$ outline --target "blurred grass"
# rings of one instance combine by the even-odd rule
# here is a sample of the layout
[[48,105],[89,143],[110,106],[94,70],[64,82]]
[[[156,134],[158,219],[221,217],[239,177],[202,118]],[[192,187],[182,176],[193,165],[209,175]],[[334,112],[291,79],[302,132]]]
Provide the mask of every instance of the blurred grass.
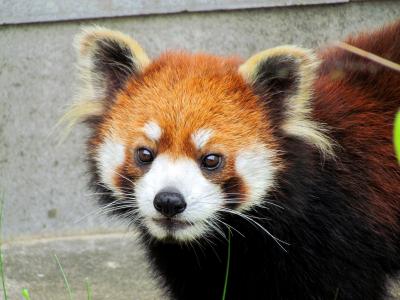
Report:
[[397,157],[399,163],[400,165],[400,110],[399,110],[396,115],[394,125],[394,146]]
[[4,265],[3,255],[2,250],[2,223],[3,217],[4,197],[4,193],[2,190],[0,193],[0,275],[2,284],[2,288],[3,292],[4,300],[8,300],[7,291],[5,285]]
[[226,270],[225,274],[224,287],[223,291],[222,300],[225,300],[226,296],[227,289],[228,283],[229,273],[230,265],[231,247],[231,232],[229,228],[228,231],[228,244],[227,261]]
[[23,296],[25,300],[31,300],[29,292],[27,289],[23,289],[22,292],[22,296]]
[[86,282],[87,294],[87,300],[92,300],[92,291],[90,283],[88,278],[86,278]]

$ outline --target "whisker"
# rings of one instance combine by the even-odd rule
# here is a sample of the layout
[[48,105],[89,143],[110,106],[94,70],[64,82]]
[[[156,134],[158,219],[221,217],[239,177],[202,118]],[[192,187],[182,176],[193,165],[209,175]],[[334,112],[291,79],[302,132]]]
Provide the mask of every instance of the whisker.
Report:
[[117,199],[113,201],[104,206],[102,206],[90,212],[79,219],[72,224],[76,224],[79,223],[90,216],[95,215],[96,215],[102,211],[104,209],[110,206],[111,206],[118,201],[120,200],[118,199]]
[[256,227],[257,227],[263,231],[275,241],[279,246],[282,249],[286,252],[288,251],[281,245],[281,243],[283,244],[290,245],[290,244],[284,241],[277,238],[273,235],[265,228],[257,222],[255,221],[250,217],[240,212],[233,210],[225,208],[221,209],[221,211],[225,211],[225,212],[233,214],[241,217],[245,220],[246,220],[251,224],[252,224]]
[[246,237],[241,233],[241,232],[231,225],[229,225],[221,220],[220,218],[215,218],[216,221],[221,223],[228,228],[229,231],[231,229],[235,231],[244,238]]

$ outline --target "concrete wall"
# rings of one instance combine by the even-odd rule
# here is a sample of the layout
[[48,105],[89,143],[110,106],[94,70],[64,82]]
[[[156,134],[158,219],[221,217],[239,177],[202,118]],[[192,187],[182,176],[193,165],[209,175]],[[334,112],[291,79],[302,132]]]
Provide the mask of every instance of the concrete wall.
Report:
[[4,190],[5,205],[4,218],[4,235],[9,239],[32,235],[71,234],[79,232],[93,232],[107,229],[110,225],[97,215],[84,216],[96,209],[93,198],[86,187],[84,152],[84,138],[87,134],[85,127],[79,126],[62,145],[57,146],[59,131],[52,134],[52,129],[73,97],[74,90],[74,52],[71,46],[72,39],[82,25],[98,24],[129,33],[141,43],[151,56],[155,56],[166,49],[182,48],[194,51],[206,51],[224,55],[238,54],[246,57],[257,51],[282,44],[296,44],[308,47],[316,47],[343,38],[349,33],[379,26],[400,17],[400,1],[368,1],[345,4],[263,9],[223,12],[190,13],[70,22],[0,26],[0,189]]

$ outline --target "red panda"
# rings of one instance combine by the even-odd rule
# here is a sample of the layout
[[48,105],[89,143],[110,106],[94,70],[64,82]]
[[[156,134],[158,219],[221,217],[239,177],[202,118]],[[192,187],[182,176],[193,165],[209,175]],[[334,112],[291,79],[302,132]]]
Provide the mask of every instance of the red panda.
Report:
[[[137,42],[120,32],[95,27],[83,30],[76,42],[81,83],[80,99],[65,116],[70,125],[83,120],[92,129],[88,144],[88,157],[92,177],[91,186],[101,194],[99,204],[126,219],[138,229],[149,260],[168,295],[175,299],[221,299],[227,275],[226,299],[382,299],[387,296],[386,281],[398,274],[400,267],[400,169],[395,158],[392,143],[393,118],[400,105],[400,73],[335,47],[315,52],[293,46],[281,46],[258,53],[247,60],[183,52],[167,52],[151,61]],[[365,33],[347,40],[350,44],[400,64],[400,22],[372,33]],[[226,275],[228,246],[230,251],[229,271]]]

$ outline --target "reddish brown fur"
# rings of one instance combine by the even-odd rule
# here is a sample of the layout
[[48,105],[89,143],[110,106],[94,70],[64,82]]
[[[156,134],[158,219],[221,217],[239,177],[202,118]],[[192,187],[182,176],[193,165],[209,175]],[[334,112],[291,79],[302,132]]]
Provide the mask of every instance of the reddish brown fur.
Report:
[[[400,169],[395,157],[392,143],[394,114],[400,106],[400,73],[366,59],[336,48],[323,51],[320,55],[324,62],[321,67],[319,79],[315,83],[316,96],[314,102],[314,118],[328,125],[332,131],[340,146],[338,157],[343,185],[351,185],[353,190],[366,195],[366,201],[358,208],[360,212],[368,215],[372,223],[381,224],[387,224],[387,230],[391,227],[400,231],[400,209]],[[394,62],[400,63],[400,22],[372,34],[363,34],[347,40],[348,43]],[[365,182],[364,186],[358,183]]]

